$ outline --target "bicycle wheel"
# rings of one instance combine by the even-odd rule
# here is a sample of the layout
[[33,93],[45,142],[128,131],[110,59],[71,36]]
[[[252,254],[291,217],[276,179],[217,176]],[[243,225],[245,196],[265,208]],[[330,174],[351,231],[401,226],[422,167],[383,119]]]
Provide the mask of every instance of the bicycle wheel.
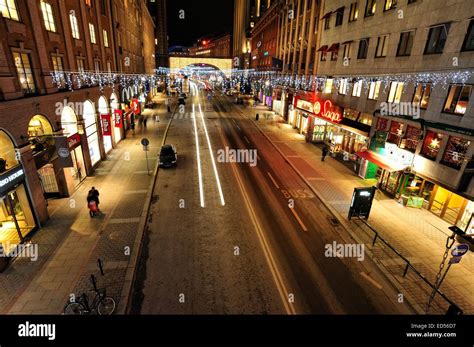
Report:
[[97,308],[99,315],[110,315],[114,312],[116,304],[113,298],[109,297],[103,297],[99,302],[97,306]]
[[67,315],[83,315],[86,310],[84,306],[81,303],[77,302],[72,302],[68,304],[67,304],[64,309],[64,314]]

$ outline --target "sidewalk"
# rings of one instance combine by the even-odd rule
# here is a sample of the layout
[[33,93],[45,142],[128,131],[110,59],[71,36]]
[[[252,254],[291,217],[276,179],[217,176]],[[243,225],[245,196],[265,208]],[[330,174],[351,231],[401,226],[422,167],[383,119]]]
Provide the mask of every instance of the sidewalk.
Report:
[[[414,267],[433,284],[445,250],[446,238],[452,233],[447,229],[450,225],[428,211],[408,208],[378,191],[376,195],[368,222],[394,247],[403,255],[409,259]],[[321,149],[313,144],[305,142],[305,138],[289,125],[284,123],[283,119],[276,115],[271,120],[264,117],[265,110],[257,109],[261,116],[256,124],[273,143],[301,173],[309,183],[338,214],[340,218],[346,220],[354,187],[371,186],[375,184],[375,180],[364,180],[360,178],[343,163],[336,160],[329,156],[321,163]],[[365,243],[366,250],[370,251],[391,279],[405,296],[409,297],[419,310],[424,311],[432,289],[410,270],[406,277],[402,277],[406,263],[379,241],[372,247],[373,233],[364,232],[358,225],[362,223],[354,221],[349,224],[355,237]],[[449,299],[453,301],[467,314],[474,314],[474,253],[468,252],[462,259],[461,263],[452,266],[440,289]],[[430,313],[444,314],[449,306],[438,294]],[[248,107],[239,106],[245,115],[255,122],[254,111]]]
[[[0,314],[61,314],[65,305],[73,293],[76,297],[91,290],[90,274],[96,275],[98,288],[106,288],[107,294],[116,300],[116,313],[123,313],[128,297],[128,287],[131,283],[138,249],[143,231],[145,213],[148,203],[147,197],[163,133],[167,123],[168,116],[161,95],[159,109],[147,111],[153,116],[157,111],[161,116],[161,122],[156,123],[153,117],[149,118],[146,131],[136,127],[134,136],[129,132],[126,139],[122,140],[108,155],[107,160],[102,161],[92,177],[87,177],[72,197],[49,201],[50,221],[33,235],[32,244],[38,245],[39,257],[36,263],[24,258],[16,258],[0,276]],[[90,218],[86,202],[86,195],[91,186],[95,186],[100,192],[100,207],[103,212],[99,217]],[[143,136],[150,139],[149,153],[150,176],[148,175],[144,152],[140,141]],[[99,258],[103,261],[104,276],[101,275],[97,263]]]

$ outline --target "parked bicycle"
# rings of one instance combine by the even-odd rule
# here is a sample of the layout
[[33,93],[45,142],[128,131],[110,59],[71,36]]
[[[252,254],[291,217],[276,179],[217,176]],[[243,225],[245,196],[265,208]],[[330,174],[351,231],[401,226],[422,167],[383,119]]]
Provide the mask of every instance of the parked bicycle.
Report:
[[109,315],[113,314],[116,305],[115,300],[111,297],[107,296],[105,289],[95,289],[90,291],[95,294],[94,300],[93,300],[91,306],[86,294],[84,292],[77,301],[70,302],[65,306],[64,310],[64,314],[69,315],[87,315],[96,313],[100,315]]

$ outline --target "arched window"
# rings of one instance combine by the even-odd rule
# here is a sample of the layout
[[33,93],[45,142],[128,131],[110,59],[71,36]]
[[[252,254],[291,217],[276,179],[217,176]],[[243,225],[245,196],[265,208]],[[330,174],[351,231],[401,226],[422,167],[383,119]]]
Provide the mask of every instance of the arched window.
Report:
[[66,136],[70,136],[75,134],[78,133],[77,118],[77,117],[73,109],[67,106],[63,108],[61,115],[61,127],[63,128],[63,132]]
[[0,174],[18,165],[19,161],[17,160],[14,145],[11,139],[5,131],[0,130]]
[[83,108],[83,115],[85,131],[89,147],[89,152],[92,165],[94,165],[100,161],[100,152],[98,140],[97,128],[97,124],[94,105],[91,101],[85,101]]

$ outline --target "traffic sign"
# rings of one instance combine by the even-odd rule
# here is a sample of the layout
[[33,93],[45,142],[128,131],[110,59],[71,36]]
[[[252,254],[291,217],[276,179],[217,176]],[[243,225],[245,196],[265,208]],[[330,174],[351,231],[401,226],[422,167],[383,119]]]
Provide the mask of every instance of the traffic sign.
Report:
[[148,146],[149,144],[149,140],[147,138],[143,138],[141,141],[141,144],[144,146]]
[[456,264],[460,262],[462,258],[461,256],[454,256],[449,260],[449,264]]
[[469,249],[469,245],[464,243],[456,246],[455,246],[451,252],[451,254],[455,257],[460,257],[467,253]]

